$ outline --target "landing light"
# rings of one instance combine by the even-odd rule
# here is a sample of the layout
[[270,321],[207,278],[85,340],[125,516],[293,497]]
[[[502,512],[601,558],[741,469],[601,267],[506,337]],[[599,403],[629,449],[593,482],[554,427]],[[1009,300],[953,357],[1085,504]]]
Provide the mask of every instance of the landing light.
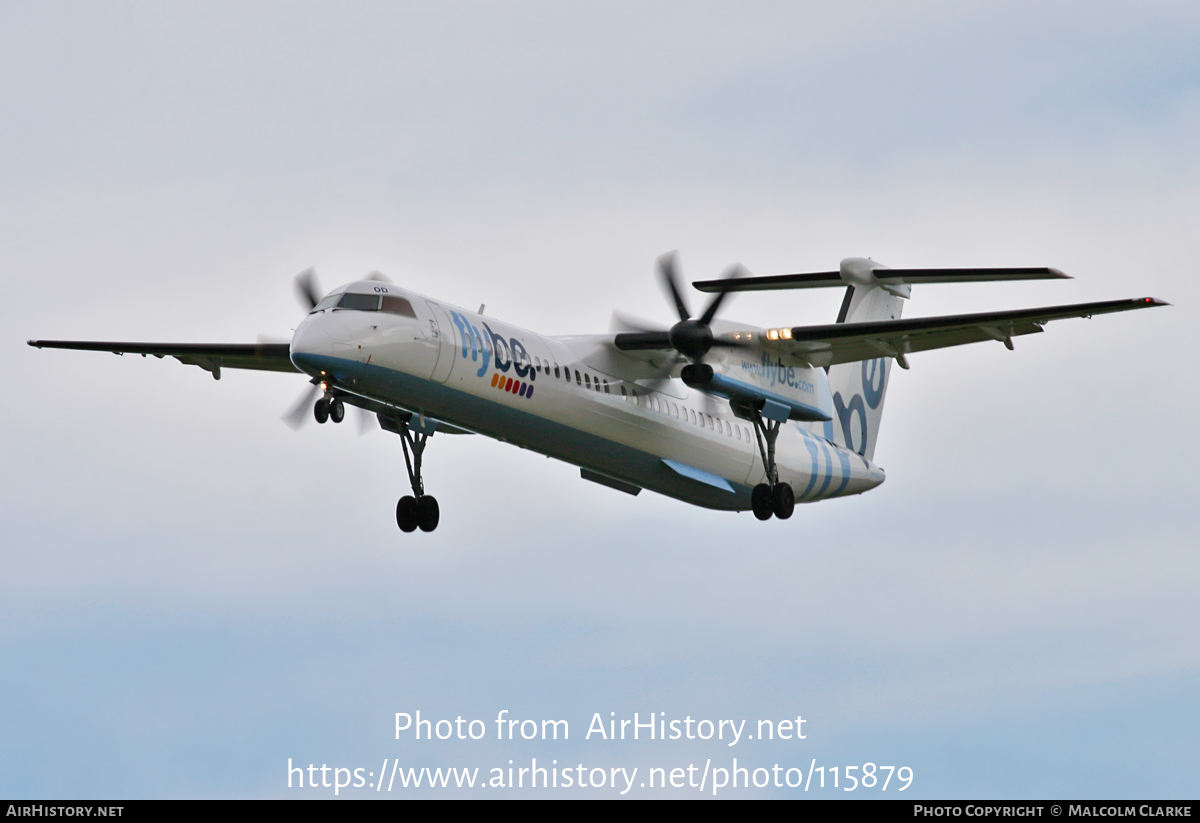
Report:
[[771,329],[767,331],[767,338],[770,340],[778,340],[780,336],[780,333],[778,329]]
[[780,330],[780,337],[783,339],[788,340],[792,338],[792,332],[791,328],[784,328]]

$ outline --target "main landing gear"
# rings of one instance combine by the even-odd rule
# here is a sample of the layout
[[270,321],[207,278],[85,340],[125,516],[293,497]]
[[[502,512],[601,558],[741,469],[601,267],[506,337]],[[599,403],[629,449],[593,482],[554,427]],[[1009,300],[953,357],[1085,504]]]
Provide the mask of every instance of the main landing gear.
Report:
[[795,504],[793,490],[789,484],[779,481],[775,457],[775,445],[782,421],[772,419],[764,420],[761,411],[753,410],[749,416],[754,426],[760,452],[767,477],[767,482],[759,484],[752,490],[751,502],[754,515],[760,520],[767,520],[774,516],[782,520],[790,518],[793,513]]
[[[407,470],[413,494],[402,497],[397,503],[396,512],[397,523],[402,532],[409,533],[419,528],[426,533],[436,529],[440,518],[439,506],[435,497],[425,494],[421,472],[421,464],[423,452],[430,434],[418,432],[415,436],[406,424],[401,423],[397,428],[402,442]],[[410,460],[410,447],[413,455]]]

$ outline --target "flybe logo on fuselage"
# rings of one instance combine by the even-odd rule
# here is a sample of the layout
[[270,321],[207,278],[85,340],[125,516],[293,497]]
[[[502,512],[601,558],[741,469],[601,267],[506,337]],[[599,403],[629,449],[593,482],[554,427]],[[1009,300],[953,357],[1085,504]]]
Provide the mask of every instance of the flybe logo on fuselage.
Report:
[[812,395],[816,395],[816,386],[811,382],[797,376],[795,367],[785,366],[780,359],[772,362],[767,352],[763,352],[759,363],[742,360],[741,364],[742,370],[765,380],[769,380],[769,386],[773,387],[777,384],[793,388]]
[[[531,358],[522,343],[515,338],[506,339],[491,329],[486,322],[482,322],[483,332],[457,311],[451,311],[450,315],[459,332],[461,358],[482,363],[475,374],[482,379],[492,369],[491,387],[515,394],[526,399],[533,396],[532,382],[536,379],[536,371],[532,366]],[[507,375],[511,369],[513,376]]]

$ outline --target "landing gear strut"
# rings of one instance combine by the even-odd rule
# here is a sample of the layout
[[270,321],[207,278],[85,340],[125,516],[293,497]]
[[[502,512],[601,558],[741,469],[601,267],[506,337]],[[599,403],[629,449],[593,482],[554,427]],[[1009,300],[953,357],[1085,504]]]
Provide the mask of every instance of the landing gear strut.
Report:
[[754,426],[756,437],[768,482],[758,484],[752,491],[751,501],[753,514],[760,520],[768,520],[773,515],[781,519],[789,519],[794,510],[794,494],[790,485],[779,481],[775,457],[775,445],[782,421],[770,419],[764,421],[761,410],[752,410],[751,420]]
[[413,495],[403,497],[397,502],[396,513],[397,524],[402,531],[408,533],[419,528],[423,531],[430,532],[436,529],[440,518],[440,511],[436,498],[425,494],[421,470],[423,452],[430,434],[418,433],[414,435],[407,425],[402,423],[398,428],[401,439],[408,474]]

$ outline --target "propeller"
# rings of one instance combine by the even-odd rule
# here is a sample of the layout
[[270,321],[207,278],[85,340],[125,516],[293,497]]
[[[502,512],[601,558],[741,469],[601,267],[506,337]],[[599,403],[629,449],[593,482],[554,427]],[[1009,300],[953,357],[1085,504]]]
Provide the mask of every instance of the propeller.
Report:
[[[656,350],[672,350],[695,363],[700,363],[713,347],[748,348],[748,344],[741,341],[715,338],[710,325],[731,289],[727,287],[718,291],[698,318],[694,319],[679,286],[680,280],[677,269],[677,253],[671,251],[657,259],[660,282],[671,298],[680,319],[667,331],[645,329],[618,333],[614,339],[614,346],[623,351]],[[724,279],[731,282],[745,271],[739,264],[726,269]],[[621,317],[622,325],[628,327],[632,326],[628,319]]]
[[355,406],[358,417],[358,435],[361,436],[366,434],[379,427],[378,422],[377,415],[360,406]]
[[281,418],[285,424],[294,430],[300,429],[312,416],[312,407],[320,390],[319,386],[314,383],[299,396],[297,400]]
[[319,286],[316,276],[315,268],[311,267],[297,274],[294,280],[294,291],[298,300],[307,313],[312,311],[321,299],[323,293]]

